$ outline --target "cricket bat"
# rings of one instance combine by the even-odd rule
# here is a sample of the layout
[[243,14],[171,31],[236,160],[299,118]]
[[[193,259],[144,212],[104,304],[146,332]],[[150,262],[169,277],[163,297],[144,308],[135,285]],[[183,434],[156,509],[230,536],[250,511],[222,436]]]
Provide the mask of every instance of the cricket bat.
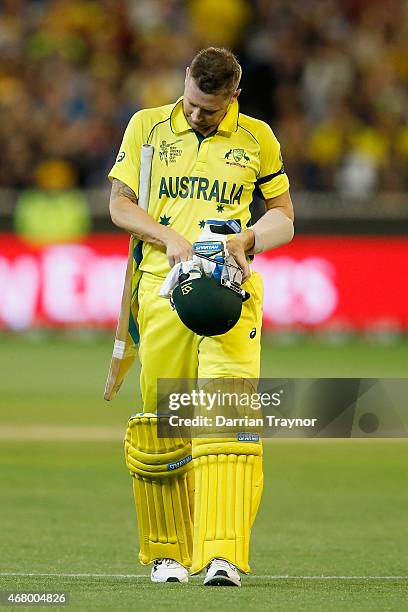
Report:
[[[104,392],[104,399],[108,401],[113,400],[121,386],[126,375],[134,361],[137,353],[137,348],[129,333],[129,322],[132,304],[132,288],[134,261],[133,257],[135,245],[138,239],[132,236],[130,239],[127,266],[119,316],[115,336],[114,346]],[[149,202],[151,171],[154,148],[152,145],[144,144],[141,149],[141,154],[139,184],[139,193],[138,204],[143,210],[147,211]]]

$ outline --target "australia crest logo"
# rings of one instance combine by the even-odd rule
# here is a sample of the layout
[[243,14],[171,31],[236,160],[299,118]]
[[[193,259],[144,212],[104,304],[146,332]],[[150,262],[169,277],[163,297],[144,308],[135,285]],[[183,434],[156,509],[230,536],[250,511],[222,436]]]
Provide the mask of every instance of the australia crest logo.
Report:
[[227,160],[225,164],[232,165],[236,165],[245,168],[247,163],[250,161],[250,158],[244,149],[240,148],[232,148],[224,154],[224,159]]

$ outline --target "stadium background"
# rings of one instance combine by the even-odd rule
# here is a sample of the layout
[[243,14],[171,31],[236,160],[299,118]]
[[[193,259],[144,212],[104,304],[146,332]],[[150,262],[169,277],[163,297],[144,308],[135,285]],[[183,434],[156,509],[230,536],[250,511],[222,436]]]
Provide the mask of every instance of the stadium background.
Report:
[[[1,389],[0,430],[3,475],[0,493],[4,550],[0,571],[1,588],[71,590],[76,609],[125,609],[148,596],[153,609],[164,595],[151,592],[142,579],[61,575],[65,574],[131,574],[141,572],[135,563],[133,507],[120,442],[127,416],[138,407],[136,368],[114,405],[101,400],[123,279],[128,238],[114,229],[107,214],[109,191],[106,175],[114,160],[126,122],[137,109],[171,102],[182,93],[184,70],[195,50],[211,44],[232,47],[244,67],[240,110],[268,121],[280,140],[296,210],[296,237],[290,245],[256,259],[266,281],[263,375],[273,377],[365,376],[370,377],[406,377],[408,312],[407,262],[408,60],[408,11],[406,1],[312,0],[305,2],[270,0],[100,0],[3,0],[0,9],[0,342]],[[408,500],[404,480],[408,456],[405,441],[369,440],[277,440],[266,446],[267,487],[254,535],[254,594],[233,594],[234,606],[267,611],[272,596],[277,609],[370,609],[386,605],[402,610],[402,580],[315,580],[312,587],[304,578],[273,581],[273,575],[400,576],[407,573],[407,527],[402,511]],[[231,602],[219,592],[210,603],[199,587],[183,601],[203,610],[221,609]],[[168,610],[177,609],[180,592],[173,586],[168,595]],[[5,576],[9,573],[59,574],[55,576]],[[254,201],[254,217],[262,212],[262,202]]]

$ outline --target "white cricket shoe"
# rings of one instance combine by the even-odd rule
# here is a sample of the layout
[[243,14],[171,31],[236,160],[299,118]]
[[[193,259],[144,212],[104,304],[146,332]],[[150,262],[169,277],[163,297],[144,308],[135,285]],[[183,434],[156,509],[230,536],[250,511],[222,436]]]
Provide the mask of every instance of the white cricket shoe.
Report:
[[153,566],[151,573],[151,581],[159,583],[174,582],[187,583],[188,581],[189,574],[187,569],[179,563],[172,559],[164,558],[155,560]]
[[222,559],[214,558],[207,567],[207,572],[203,584],[209,586],[241,586],[241,580],[240,575],[234,565]]

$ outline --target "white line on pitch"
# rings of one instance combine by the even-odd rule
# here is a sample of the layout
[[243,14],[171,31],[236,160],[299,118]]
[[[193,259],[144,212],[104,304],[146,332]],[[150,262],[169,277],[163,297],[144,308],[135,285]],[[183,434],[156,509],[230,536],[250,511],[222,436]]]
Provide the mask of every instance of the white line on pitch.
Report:
[[[408,580],[408,576],[352,576],[320,575],[301,576],[291,575],[254,575],[247,575],[246,578],[277,580]],[[95,573],[9,573],[0,573],[0,577],[51,577],[74,578],[116,578],[120,579],[137,578],[148,578],[149,574],[117,574]],[[193,576],[193,578],[199,578],[199,576]]]

